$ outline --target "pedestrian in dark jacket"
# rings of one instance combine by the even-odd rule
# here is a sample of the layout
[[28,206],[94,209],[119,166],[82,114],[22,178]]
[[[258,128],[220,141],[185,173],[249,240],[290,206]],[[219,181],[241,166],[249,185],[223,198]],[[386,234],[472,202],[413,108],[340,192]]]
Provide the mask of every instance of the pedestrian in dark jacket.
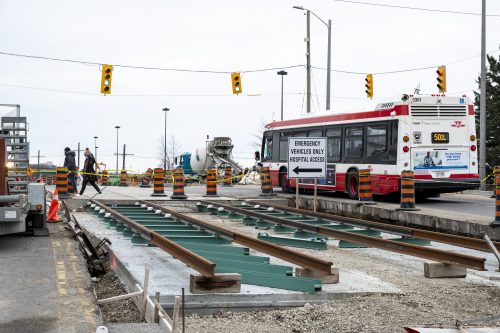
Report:
[[83,154],[86,158],[84,163],[83,172],[83,180],[80,195],[83,195],[88,182],[92,185],[99,194],[101,194],[101,191],[96,183],[97,179],[96,171],[94,165],[99,169],[98,165],[97,165],[94,157],[88,147]]
[[77,168],[75,160],[75,156],[76,156],[75,152],[73,151],[68,147],[67,146],[64,150],[65,154],[64,167],[69,170],[68,171],[68,181],[72,183],[73,188],[73,192],[70,193],[77,193]]

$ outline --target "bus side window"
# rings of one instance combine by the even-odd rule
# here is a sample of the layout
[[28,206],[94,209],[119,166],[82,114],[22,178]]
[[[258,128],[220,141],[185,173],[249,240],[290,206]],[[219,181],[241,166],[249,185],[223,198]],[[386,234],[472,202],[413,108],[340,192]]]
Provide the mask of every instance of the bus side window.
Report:
[[292,132],[282,132],[280,133],[279,146],[279,160],[283,162],[288,160],[288,139],[291,135],[292,137]]
[[387,128],[386,124],[369,124],[366,126],[367,132],[367,138],[366,143],[367,141],[366,156],[368,157],[382,153],[387,151]]
[[363,152],[363,126],[354,126],[352,127],[345,127],[344,148],[346,158],[353,157],[361,157]]
[[340,126],[335,128],[327,128],[326,132],[327,142],[327,162],[331,163],[334,162],[340,162],[341,150],[341,130]]
[[264,137],[263,152],[262,160],[271,160],[272,158],[273,143],[273,139],[270,135],[270,137]]

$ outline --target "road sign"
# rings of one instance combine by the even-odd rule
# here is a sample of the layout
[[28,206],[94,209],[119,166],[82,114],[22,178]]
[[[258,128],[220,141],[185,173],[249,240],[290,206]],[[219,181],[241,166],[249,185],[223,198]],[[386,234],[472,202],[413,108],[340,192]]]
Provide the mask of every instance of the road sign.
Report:
[[288,143],[288,178],[326,178],[326,162],[327,158],[326,147],[326,138],[320,137],[290,137]]

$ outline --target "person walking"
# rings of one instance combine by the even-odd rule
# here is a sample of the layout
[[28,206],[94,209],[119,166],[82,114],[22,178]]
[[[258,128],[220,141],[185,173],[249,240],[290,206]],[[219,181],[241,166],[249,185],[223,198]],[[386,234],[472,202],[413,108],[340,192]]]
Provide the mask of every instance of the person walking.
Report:
[[93,166],[96,165],[96,167],[99,171],[99,166],[97,165],[94,157],[88,147],[84,152],[85,160],[83,170],[83,180],[80,192],[80,195],[83,195],[88,182],[92,185],[99,194],[103,194],[96,183],[97,179],[96,171]]
[[74,190],[70,193],[77,193],[77,168],[75,158],[76,154],[74,150],[73,152],[68,146],[64,150],[65,156],[64,165],[63,165],[68,171],[68,181],[71,182],[73,189]]

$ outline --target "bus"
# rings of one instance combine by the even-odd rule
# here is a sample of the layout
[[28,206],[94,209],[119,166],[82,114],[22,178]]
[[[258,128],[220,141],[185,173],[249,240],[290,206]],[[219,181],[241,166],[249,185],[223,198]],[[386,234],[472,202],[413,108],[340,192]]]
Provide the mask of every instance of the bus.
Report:
[[[285,193],[296,187],[296,179],[287,179],[288,137],[327,137],[327,167],[326,178],[318,179],[318,190],[346,192],[351,199],[358,199],[359,169],[370,169],[373,194],[384,195],[398,192],[400,188],[400,173],[408,169],[414,172],[416,193],[425,196],[432,196],[440,193],[453,192],[477,188],[479,184],[477,148],[474,107],[467,96],[455,97],[440,95],[408,95],[404,94],[400,100],[378,104],[373,111],[323,115],[291,120],[275,121],[266,125],[262,141],[261,164],[270,168],[273,187],[280,187]],[[313,188],[313,179],[301,179],[298,186],[302,188]]]

